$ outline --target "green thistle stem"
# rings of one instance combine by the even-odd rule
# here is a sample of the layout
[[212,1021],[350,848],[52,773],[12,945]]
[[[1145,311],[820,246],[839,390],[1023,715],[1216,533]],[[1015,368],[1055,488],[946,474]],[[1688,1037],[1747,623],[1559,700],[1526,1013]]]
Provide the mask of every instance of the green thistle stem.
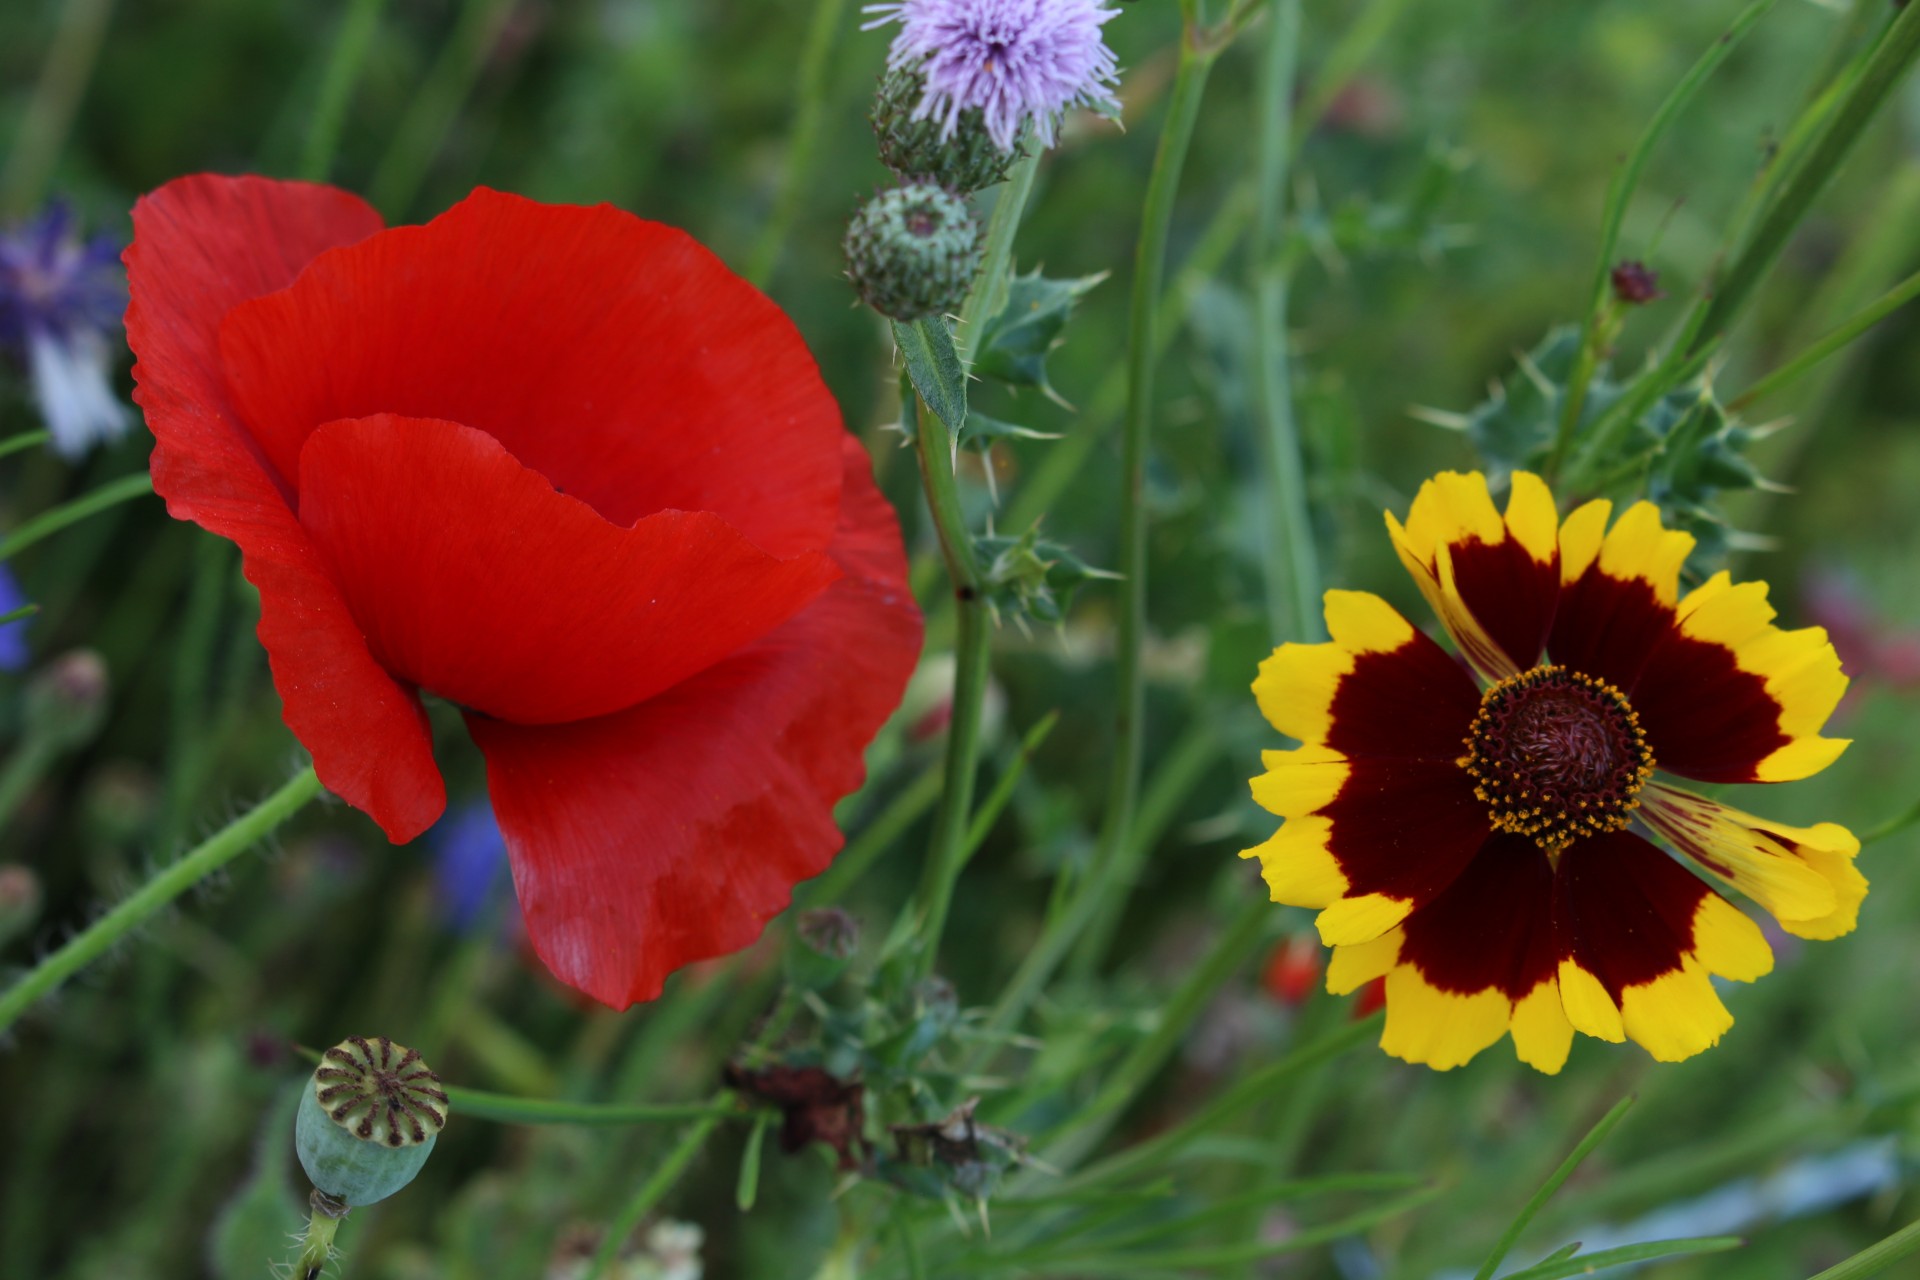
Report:
[[[917,971],[923,975],[933,970],[956,882],[967,856],[967,838],[978,765],[980,731],[991,658],[991,621],[982,596],[986,585],[960,500],[955,470],[956,448],[947,425],[916,395],[915,449],[925,493],[953,589],[956,668],[942,790],[936,811],[929,855],[918,896]],[[1032,187],[1037,157],[1026,157],[1015,165],[996,203],[986,234],[982,265],[961,312],[957,350],[964,364],[969,334],[1004,305],[1012,245]],[[941,318],[916,322],[918,327],[946,324]]]
[[[923,484],[952,580],[956,610],[956,670],[942,790],[936,810],[929,854],[919,894],[918,971],[924,975],[933,969],[956,881],[965,858],[965,841],[978,767],[979,739],[990,661],[990,621],[982,596],[984,582],[961,508],[946,427],[919,401],[916,444]],[[941,319],[920,323],[945,324]]]
[[41,962],[0,995],[0,1032],[4,1032],[32,1005],[105,952],[166,905],[253,846],[320,794],[323,789],[311,765],[301,770],[255,808],[161,871],[128,899]]
[[794,120],[780,186],[768,220],[749,257],[744,277],[757,287],[765,288],[773,277],[804,198],[822,130],[830,84],[828,74],[844,23],[845,0],[817,0],[803,48],[795,94]]

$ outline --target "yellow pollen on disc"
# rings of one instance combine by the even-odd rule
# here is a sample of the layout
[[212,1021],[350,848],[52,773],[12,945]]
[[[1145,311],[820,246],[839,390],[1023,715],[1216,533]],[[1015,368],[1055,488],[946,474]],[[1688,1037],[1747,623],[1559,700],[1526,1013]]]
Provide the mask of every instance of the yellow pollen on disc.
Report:
[[1636,714],[1622,691],[1600,679],[1558,666],[1540,666],[1501,681],[1486,690],[1465,742],[1467,753],[1456,762],[1474,778],[1476,797],[1489,806],[1489,819],[1495,829],[1528,837],[1554,854],[1574,839],[1626,828],[1639,804],[1638,794],[1654,771],[1654,758]]

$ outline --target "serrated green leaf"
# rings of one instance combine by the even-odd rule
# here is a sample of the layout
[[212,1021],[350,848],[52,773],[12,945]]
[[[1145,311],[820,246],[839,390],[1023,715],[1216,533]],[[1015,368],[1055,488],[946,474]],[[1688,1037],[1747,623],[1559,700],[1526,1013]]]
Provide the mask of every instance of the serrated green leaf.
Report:
[[921,398],[948,429],[950,441],[956,446],[965,428],[968,413],[965,371],[956,352],[951,333],[944,319],[933,317],[909,323],[891,322],[892,331],[910,379]]
[[1010,279],[1006,305],[999,314],[986,322],[974,347],[974,373],[1016,386],[1035,387],[1057,400],[1047,375],[1046,359],[1056,346],[1078,300],[1107,277],[1108,272],[1066,281],[1046,279],[1037,269],[1028,275],[1014,274]]

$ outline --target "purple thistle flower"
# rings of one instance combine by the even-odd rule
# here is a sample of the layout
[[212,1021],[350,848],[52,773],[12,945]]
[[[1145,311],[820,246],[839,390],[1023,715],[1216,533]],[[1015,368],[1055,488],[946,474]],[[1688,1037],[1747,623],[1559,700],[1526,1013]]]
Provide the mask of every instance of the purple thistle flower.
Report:
[[1110,89],[1117,81],[1117,60],[1103,41],[1100,27],[1120,13],[1097,0],[897,0],[864,6],[864,12],[877,15],[866,30],[896,22],[901,26],[889,53],[889,66],[918,69],[925,76],[926,92],[913,117],[940,119],[943,140],[952,136],[963,110],[979,108],[992,141],[1004,152],[1013,152],[1022,126],[1030,120],[1042,144],[1053,146],[1057,121],[1067,108],[1078,105],[1118,108]]
[[0,234],[0,345],[13,349],[25,362],[38,406],[60,455],[76,459],[97,443],[119,437],[131,423],[130,413],[112,389],[110,377],[116,349],[109,339],[119,328],[127,290],[119,262],[119,245],[109,236],[81,241],[69,207],[55,201],[39,218]]

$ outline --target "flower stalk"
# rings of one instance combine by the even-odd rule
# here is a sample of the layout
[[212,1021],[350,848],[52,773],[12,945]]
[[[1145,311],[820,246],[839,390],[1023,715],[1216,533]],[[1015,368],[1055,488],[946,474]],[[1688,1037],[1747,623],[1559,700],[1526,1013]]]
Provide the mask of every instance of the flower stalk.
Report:
[[101,955],[172,901],[252,847],[323,792],[312,765],[303,768],[264,801],[174,863],[164,868],[136,893],[42,961],[0,995],[0,1032],[4,1032],[33,1004]]
[[1104,818],[1089,874],[1104,893],[1121,859],[1121,850],[1131,835],[1141,772],[1145,701],[1142,659],[1147,627],[1147,513],[1145,507],[1145,470],[1149,444],[1160,324],[1159,305],[1174,204],[1209,75],[1219,53],[1189,12],[1164,127],[1149,180],[1134,267],[1128,349],[1127,407],[1123,424],[1122,488],[1119,496],[1121,601],[1117,619],[1116,650],[1117,686],[1114,750]]

